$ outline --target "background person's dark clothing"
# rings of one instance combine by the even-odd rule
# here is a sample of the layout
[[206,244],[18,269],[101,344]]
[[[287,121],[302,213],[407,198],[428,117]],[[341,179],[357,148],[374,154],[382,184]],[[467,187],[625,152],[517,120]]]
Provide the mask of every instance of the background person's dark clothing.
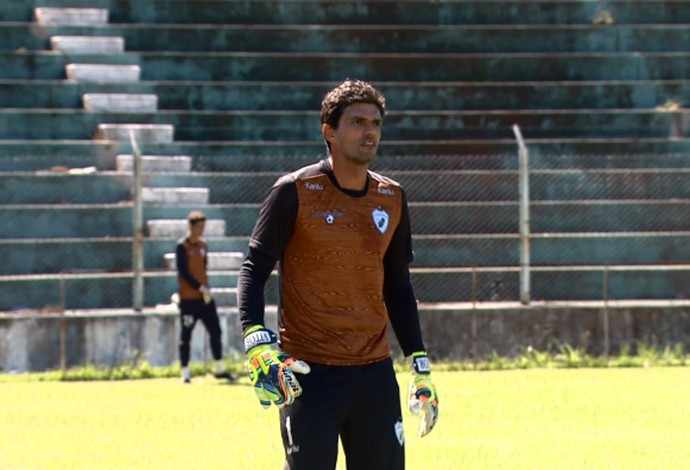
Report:
[[220,360],[222,356],[221,330],[215,302],[206,305],[203,300],[182,300],[180,303],[180,310],[181,330],[179,346],[179,355],[182,368],[188,366],[190,358],[190,345],[192,333],[195,325],[198,320],[202,321],[209,335],[210,346],[214,360]]

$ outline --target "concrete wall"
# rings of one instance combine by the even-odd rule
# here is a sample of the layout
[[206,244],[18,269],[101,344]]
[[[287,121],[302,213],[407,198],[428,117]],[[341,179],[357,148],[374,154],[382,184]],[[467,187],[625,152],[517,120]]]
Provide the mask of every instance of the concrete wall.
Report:
[[[180,328],[177,313],[148,312],[141,314],[130,311],[121,310],[102,313],[94,311],[68,312],[62,320],[59,313],[39,314],[0,314],[0,372],[41,371],[60,368],[61,358],[60,347],[62,330],[65,338],[67,367],[94,365],[108,367],[145,360],[154,366],[166,366],[178,360],[178,343]],[[220,311],[223,347],[227,358],[237,359],[242,349],[242,336],[236,312]],[[191,357],[192,361],[213,360],[203,324],[199,321],[193,333]],[[275,329],[275,314],[268,313],[266,322]]]
[[[514,356],[523,347],[532,346],[539,350],[553,349],[559,342],[586,349],[591,355],[603,352],[605,307],[601,302],[574,304],[541,304],[525,307],[515,304],[480,304],[474,312],[470,304],[446,304],[435,306],[422,306],[421,317],[427,348],[435,358],[471,358],[475,347],[481,356],[487,357],[494,351],[503,356]],[[177,314],[148,312],[139,314],[123,311],[101,313],[95,312],[67,314],[65,319],[66,357],[68,367],[90,364],[108,367],[138,360],[148,360],[153,366],[165,366],[177,361],[177,340],[179,333]],[[683,344],[686,349],[690,348],[690,302],[622,303],[609,304],[610,343],[613,354],[626,345],[634,346],[640,342],[661,347]],[[0,319],[0,372],[40,371],[60,368],[60,316],[56,314],[1,314]],[[242,338],[236,309],[220,311],[225,356],[237,360],[242,356]],[[192,360],[199,361],[211,357],[206,345],[203,326],[197,325],[192,342]],[[267,312],[267,325],[275,329],[275,312]],[[399,354],[397,343],[393,338],[393,354]],[[472,334],[473,328],[477,333],[475,341]]]

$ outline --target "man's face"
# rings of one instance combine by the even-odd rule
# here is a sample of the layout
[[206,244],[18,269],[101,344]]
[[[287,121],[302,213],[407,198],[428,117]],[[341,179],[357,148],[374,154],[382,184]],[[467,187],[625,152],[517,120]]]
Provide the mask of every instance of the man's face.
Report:
[[203,236],[204,231],[205,227],[205,221],[198,221],[198,222],[191,224],[189,225],[190,235],[195,238],[199,238]]
[[366,103],[356,103],[345,108],[339,122],[337,130],[332,128],[325,123],[322,130],[326,139],[331,144],[331,152],[335,158],[343,157],[347,160],[359,164],[368,164],[373,161],[376,155],[381,135],[382,118],[377,105]]

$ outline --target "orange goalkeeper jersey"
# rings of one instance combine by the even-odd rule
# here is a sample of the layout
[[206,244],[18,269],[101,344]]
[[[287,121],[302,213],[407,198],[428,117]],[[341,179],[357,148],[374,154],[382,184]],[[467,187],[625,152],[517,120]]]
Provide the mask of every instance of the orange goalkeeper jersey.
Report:
[[[388,314],[383,300],[384,258],[400,222],[404,199],[401,187],[395,181],[369,171],[367,188],[359,194],[354,195],[339,188],[333,180],[329,166],[324,173],[323,163],[309,166],[282,179],[276,184],[295,184],[297,199],[297,210],[290,236],[283,246],[276,246],[274,233],[277,225],[262,227],[261,219],[278,218],[283,215],[262,215],[250,242],[251,246],[280,259],[280,335],[283,349],[292,356],[317,363],[336,365],[366,364],[388,358],[391,352],[387,336]],[[406,243],[403,252],[408,263],[412,258],[408,227],[399,239]],[[281,212],[281,204],[277,203],[265,210]]]

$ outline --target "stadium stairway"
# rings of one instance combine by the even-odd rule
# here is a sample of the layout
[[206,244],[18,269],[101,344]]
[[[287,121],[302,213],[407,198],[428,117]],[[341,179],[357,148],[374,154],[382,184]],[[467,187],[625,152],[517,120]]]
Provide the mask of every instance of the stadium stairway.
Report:
[[[67,308],[118,308],[131,306],[131,178],[122,155],[132,155],[130,143],[109,133],[119,125],[164,126],[170,137],[140,144],[145,156],[187,157],[185,169],[147,175],[147,188],[207,188],[207,203],[147,205],[144,209],[150,235],[145,242],[146,306],[166,302],[175,288],[175,274],[168,269],[175,235],[156,236],[166,220],[181,220],[192,209],[203,209],[211,220],[227,221],[225,230],[208,237],[212,252],[244,252],[263,195],[278,175],[324,156],[318,123],[318,106],[325,91],[346,77],[363,78],[376,84],[386,95],[389,109],[376,168],[403,183],[410,199],[416,256],[412,275],[420,302],[516,301],[519,297],[519,267],[517,147],[510,126],[519,124],[527,140],[531,160],[532,298],[545,301],[600,300],[606,282],[610,299],[686,299],[690,233],[687,190],[690,174],[690,121],[684,105],[690,100],[690,10],[684,1],[359,1],[69,0],[5,0],[0,9],[0,215],[7,222],[0,226],[0,311],[58,305],[62,281]],[[39,24],[35,8],[64,7],[105,9],[108,19],[94,24]],[[74,64],[105,65],[127,73],[116,80],[76,80]],[[116,108],[100,105],[114,95],[155,96],[157,107],[132,110],[123,97]],[[212,273],[213,286],[235,286],[238,270],[226,266]],[[73,169],[96,167],[96,173],[46,171],[55,166]],[[70,49],[84,37],[95,38],[88,51]],[[277,300],[274,278],[266,301]]]
[[[172,143],[174,125],[142,123],[141,114],[146,113],[156,114],[158,110],[158,97],[154,94],[132,93],[85,93],[82,97],[84,110],[90,114],[103,113],[92,127],[97,128],[95,138],[110,141],[127,141],[131,138],[143,144]],[[122,54],[125,50],[125,38],[114,36],[98,36],[82,32],[77,34],[50,36],[51,49],[56,52],[81,56],[88,54]],[[71,63],[65,66],[66,77],[73,82],[81,83],[118,84],[139,82],[140,70],[138,66],[80,63]],[[106,9],[60,8],[36,8],[35,15],[37,27],[102,27],[108,24],[108,13]],[[168,186],[146,187],[142,188],[142,202],[148,206],[204,206],[208,204],[209,188]],[[191,168],[191,156],[142,156],[142,170],[146,178],[155,173],[188,173]],[[149,219],[146,224],[148,236],[152,238],[181,238],[186,234],[187,228],[186,218],[178,219]],[[243,252],[214,252],[209,254],[209,271],[238,270],[243,258]],[[236,288],[211,287],[217,306],[234,306],[236,302]],[[225,237],[225,220],[208,220],[206,234],[210,237]],[[116,155],[116,171],[131,174],[133,167],[133,155]],[[164,259],[168,269],[175,270],[175,253],[166,253]],[[108,117],[116,113],[127,113],[129,118],[113,123]],[[114,236],[110,218],[103,226],[108,227],[107,235]],[[73,233],[83,237],[89,235],[82,229],[76,229]],[[99,269],[117,270],[118,266],[99,265]],[[101,188],[95,188],[92,194],[98,194]],[[75,126],[74,121],[64,127]],[[93,203],[95,198],[89,198],[89,202]]]

